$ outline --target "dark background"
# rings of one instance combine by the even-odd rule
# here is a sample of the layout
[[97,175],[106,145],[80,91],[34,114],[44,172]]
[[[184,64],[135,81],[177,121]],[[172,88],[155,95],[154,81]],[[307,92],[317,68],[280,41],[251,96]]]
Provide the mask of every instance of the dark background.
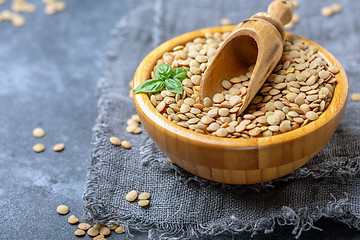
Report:
[[[85,188],[87,168],[91,163],[92,140],[91,131],[97,116],[97,100],[95,96],[97,81],[101,77],[105,64],[107,45],[111,38],[111,30],[122,16],[128,12],[125,0],[79,0],[77,1],[67,1],[67,10],[52,16],[45,15],[43,11],[44,5],[41,1],[34,1],[38,8],[35,14],[24,14],[27,23],[21,28],[13,27],[10,22],[0,23],[0,180],[0,239],[75,239],[73,232],[78,228],[67,223],[67,216],[61,216],[56,213],[56,208],[60,203],[70,206],[70,213],[80,218],[83,212],[82,194]],[[360,233],[342,224],[324,219],[314,225],[324,230],[313,230],[303,233],[300,239],[360,239]],[[253,239],[295,239],[291,233],[292,227],[286,227],[275,234],[261,235]],[[43,127],[46,132],[45,138],[37,139],[31,135],[34,127]],[[59,142],[65,142],[65,151],[57,153],[51,150],[52,146]],[[32,146],[39,142],[46,146],[45,152],[39,153],[32,152]],[[125,239],[124,235],[113,234],[107,239]],[[135,233],[135,239],[145,239],[147,234]],[[5,5],[0,6],[0,11],[10,7],[11,1],[7,0]],[[208,239],[231,239],[230,234],[220,237],[214,237]],[[236,239],[247,239],[251,236],[247,234]]]

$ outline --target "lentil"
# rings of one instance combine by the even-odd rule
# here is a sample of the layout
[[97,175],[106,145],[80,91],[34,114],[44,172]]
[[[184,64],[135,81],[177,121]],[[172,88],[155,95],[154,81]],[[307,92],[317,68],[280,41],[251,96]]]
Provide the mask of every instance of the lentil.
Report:
[[95,224],[93,227],[99,230],[105,225],[99,224]]
[[[170,120],[182,127],[201,133],[220,137],[243,138],[248,138],[277,135],[305,125],[316,118],[310,111],[315,113],[319,117],[327,108],[331,100],[336,82],[335,74],[340,71],[337,67],[331,66],[324,60],[316,47],[310,45],[306,42],[293,36],[288,37],[284,44],[283,56],[277,66],[244,112],[239,115],[237,114],[243,103],[243,97],[246,93],[250,78],[254,69],[254,65],[249,67],[248,71],[229,79],[221,80],[223,90],[210,98],[206,97],[200,103],[199,92],[201,79],[208,64],[228,34],[226,34],[208,34],[184,45],[178,52],[184,52],[182,59],[182,67],[190,69],[188,73],[188,78],[182,81],[184,93],[170,96],[166,90],[151,95],[150,100],[157,110]],[[166,58],[172,66],[178,58],[176,52],[169,52],[164,54],[160,61],[164,62]],[[294,23],[299,22],[299,16],[294,16]],[[310,118],[306,117],[307,112]]]
[[313,121],[314,120],[318,119],[318,117],[319,117],[317,113],[312,111],[308,111],[306,114],[306,118]]
[[84,236],[86,232],[84,230],[78,229],[73,233],[77,236]]
[[87,223],[80,223],[78,226],[78,228],[85,231],[91,228],[91,225]]
[[221,21],[220,20],[222,26],[227,26],[232,25],[232,23],[230,19],[226,18],[222,18]]
[[323,7],[321,10],[321,14],[325,17],[329,17],[333,15],[334,11],[331,7],[325,6],[327,7]]
[[120,226],[115,229],[115,233],[119,234],[123,234],[125,231],[124,226]]
[[110,234],[111,232],[109,228],[105,227],[102,227],[100,230],[100,234],[104,235],[105,236],[111,235]]
[[136,191],[137,190],[132,190],[128,193],[127,194],[125,198],[127,201],[131,202],[135,201],[138,195]]
[[71,224],[77,224],[79,221],[78,217],[77,219],[75,215],[71,215],[70,217],[69,215],[68,222]]
[[131,143],[125,140],[121,142],[121,146],[127,149],[130,149],[132,147]]
[[40,138],[44,136],[45,135],[45,131],[41,128],[37,128],[33,129],[33,133],[32,131],[34,137]]
[[55,144],[53,147],[53,151],[54,151],[58,152],[63,150],[65,146],[64,143],[57,143],[59,144]]
[[354,101],[360,101],[360,93],[353,93],[351,96],[351,100]]
[[144,207],[148,206],[149,204],[149,200],[139,200],[138,203],[139,206]]
[[109,138],[109,140],[112,144],[117,146],[121,145],[121,140],[118,138],[114,136],[113,136]]
[[146,200],[150,198],[150,194],[146,192],[144,192],[142,193],[138,196],[139,201],[140,200]]
[[102,234],[99,235],[93,238],[93,240],[106,240],[105,236]]
[[62,215],[66,215],[69,211],[69,208],[65,205],[59,205],[57,208],[57,212]]
[[332,10],[334,13],[338,13],[342,11],[342,6],[340,4],[336,3],[335,3],[331,5]]
[[45,146],[43,144],[39,143],[38,143],[33,146],[33,150],[36,152],[43,152],[45,150]]
[[88,228],[87,234],[92,237],[94,237],[100,234],[98,233],[100,232],[99,229],[93,227],[89,229]]

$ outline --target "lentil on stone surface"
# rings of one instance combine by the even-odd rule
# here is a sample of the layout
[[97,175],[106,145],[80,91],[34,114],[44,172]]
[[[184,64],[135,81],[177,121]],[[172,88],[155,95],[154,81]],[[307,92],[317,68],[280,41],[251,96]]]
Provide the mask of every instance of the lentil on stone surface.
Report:
[[71,224],[77,224],[79,221],[78,217],[77,219],[75,215],[71,215],[70,217],[69,215],[68,222]]
[[69,211],[69,208],[65,205],[59,205],[57,208],[57,212],[62,215],[66,215]]
[[354,101],[360,101],[360,93],[353,93],[351,96],[351,100]]
[[318,119],[330,104],[336,84],[335,74],[339,72],[338,68],[330,65],[318,52],[317,47],[293,36],[288,37],[285,42],[282,56],[280,61],[245,111],[241,115],[237,114],[243,102],[243,97],[247,91],[254,66],[249,66],[247,71],[236,77],[220,80],[223,91],[216,94],[211,98],[205,97],[203,102],[200,102],[199,92],[200,88],[200,80],[206,68],[212,60],[217,50],[230,33],[206,33],[204,37],[200,37],[179,47],[177,51],[166,53],[158,60],[150,76],[155,76],[155,70],[156,66],[165,63],[190,69],[187,79],[182,82],[184,90],[183,94],[174,94],[165,90],[149,95],[152,104],[165,118],[180,126],[196,132],[219,137],[240,138],[266,137],[276,135],[296,129]]
[[44,129],[40,128],[36,128],[34,129],[33,130],[33,136],[39,138],[43,137],[45,134],[45,133]]
[[87,223],[80,223],[79,225],[78,223],[78,228],[85,231],[91,228],[91,225]]
[[65,146],[64,143],[57,143],[59,144],[55,144],[53,147],[53,151],[54,151],[58,152],[63,150]]

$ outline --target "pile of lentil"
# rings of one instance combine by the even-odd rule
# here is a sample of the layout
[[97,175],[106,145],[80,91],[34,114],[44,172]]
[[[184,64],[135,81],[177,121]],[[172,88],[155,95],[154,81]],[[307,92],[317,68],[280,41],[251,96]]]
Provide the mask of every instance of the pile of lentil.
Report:
[[245,111],[237,117],[237,113],[242,103],[242,98],[246,93],[254,66],[249,67],[248,72],[238,77],[222,81],[223,91],[217,94],[211,99],[206,97],[201,104],[199,96],[200,82],[202,76],[220,46],[230,33],[228,32],[222,34],[218,33],[206,33],[204,37],[199,37],[184,45],[176,46],[172,52],[166,52],[158,61],[151,74],[154,79],[156,66],[166,63],[174,67],[189,68],[188,78],[182,81],[184,91],[183,94],[174,94],[164,89],[157,93],[149,95],[151,102],[164,117],[178,125],[196,132],[220,137],[237,138],[246,138],[271,136],[297,129],[317,119],[325,110],[331,102],[336,82],[335,74],[339,72],[338,68],[329,65],[327,61],[318,53],[318,48],[292,35],[285,40],[282,58],[274,70]]

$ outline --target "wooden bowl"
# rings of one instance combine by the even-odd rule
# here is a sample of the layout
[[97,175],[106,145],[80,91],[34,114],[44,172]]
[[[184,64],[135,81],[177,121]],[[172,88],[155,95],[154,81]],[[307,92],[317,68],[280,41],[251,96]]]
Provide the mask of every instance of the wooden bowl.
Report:
[[[333,65],[339,68],[340,72],[336,75],[337,83],[331,104],[317,120],[295,130],[285,133],[269,137],[263,137],[248,139],[239,139],[221,138],[198,133],[181,127],[162,116],[151,103],[146,94],[134,94],[135,105],[143,126],[156,145],[176,164],[189,172],[206,179],[217,182],[231,184],[250,184],[263,182],[275,179],[290,173],[305,164],[319,152],[329,140],[335,131],[344,113],[348,96],[348,83],[346,74],[343,68],[333,55],[317,44],[306,39],[299,37],[318,47],[319,52]],[[226,26],[203,29],[187,33],[169,40],[158,47],[146,56],[137,69],[133,82],[134,88],[150,78],[150,74],[156,63],[163,53],[170,51],[175,47],[202,36],[207,32],[231,32],[234,26]]]

